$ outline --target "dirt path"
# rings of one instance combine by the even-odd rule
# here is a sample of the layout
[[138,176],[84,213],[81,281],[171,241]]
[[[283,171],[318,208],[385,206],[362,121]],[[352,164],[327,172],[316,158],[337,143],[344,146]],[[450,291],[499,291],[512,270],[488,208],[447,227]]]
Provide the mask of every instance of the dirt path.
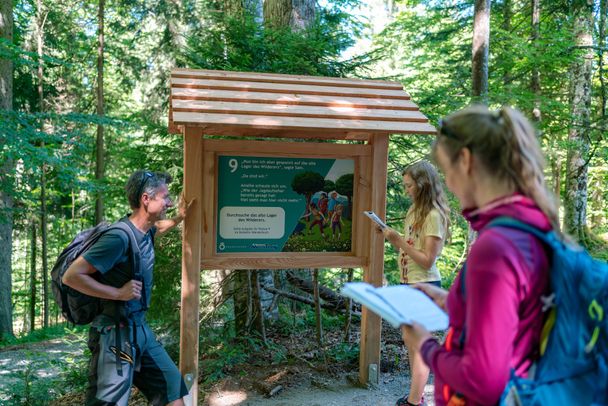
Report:
[[[393,406],[397,398],[405,394],[409,381],[407,374],[402,371],[380,374],[380,384],[367,389],[358,387],[352,382],[356,380],[356,374],[336,377],[321,376],[293,366],[292,378],[271,397],[262,396],[262,391],[249,384],[228,379],[199,395],[200,404],[207,406],[340,406],[344,405],[363,406]],[[0,405],[23,404],[23,399],[16,403],[14,395],[23,393],[25,382],[32,382],[32,388],[46,393],[46,401],[56,397],[59,384],[70,372],[70,365],[82,365],[84,342],[76,337],[71,337],[6,348],[0,351]],[[83,393],[74,393],[57,400],[52,404],[71,405],[82,405]],[[434,405],[433,396],[433,385],[428,384],[425,391],[425,399],[428,405]],[[130,402],[131,406],[148,404],[136,390]]]
[[[303,406],[342,406],[346,405],[359,406],[393,406],[398,398],[404,395],[410,378],[402,374],[396,375],[386,373],[381,375],[379,385],[368,389],[356,387],[346,378],[315,381],[293,388],[288,388],[269,398],[260,395],[254,391],[244,391],[226,384],[222,389],[215,389],[206,395],[202,405],[209,406]],[[428,384],[425,389],[425,400],[428,406],[434,406],[433,393],[433,384]]]

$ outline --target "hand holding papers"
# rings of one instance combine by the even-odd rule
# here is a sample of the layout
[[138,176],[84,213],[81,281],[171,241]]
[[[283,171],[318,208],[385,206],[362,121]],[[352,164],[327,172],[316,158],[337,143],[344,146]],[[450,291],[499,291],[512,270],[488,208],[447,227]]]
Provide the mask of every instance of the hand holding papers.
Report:
[[371,211],[364,211],[364,214],[370,218],[373,221],[381,228],[383,229],[387,227],[387,226],[374,212],[370,210]]
[[346,283],[341,291],[342,295],[347,296],[362,304],[386,320],[394,327],[398,327],[403,324],[410,324],[414,322],[421,324],[429,331],[446,330],[448,326],[448,315],[442,310],[425,294],[419,290],[405,285],[392,286],[376,288],[368,283],[358,282]]

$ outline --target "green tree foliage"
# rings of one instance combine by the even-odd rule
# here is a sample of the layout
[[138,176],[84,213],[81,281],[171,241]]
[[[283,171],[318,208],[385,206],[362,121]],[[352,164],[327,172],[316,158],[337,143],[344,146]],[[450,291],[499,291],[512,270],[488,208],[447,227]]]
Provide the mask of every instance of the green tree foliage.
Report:
[[[93,197],[97,191],[102,190],[109,209],[107,219],[115,220],[129,212],[123,190],[124,182],[133,170],[145,167],[155,170],[168,170],[178,179],[181,172],[181,140],[176,137],[164,140],[166,129],[162,105],[146,104],[156,92],[145,88],[148,81],[154,82],[155,64],[150,59],[153,47],[146,38],[165,38],[146,31],[145,23],[159,31],[167,27],[162,24],[163,13],[156,14],[155,3],[137,4],[112,4],[106,19],[106,111],[108,119],[95,116],[96,5],[67,1],[59,5],[43,1],[44,39],[45,47],[41,62],[44,66],[44,114],[40,113],[36,73],[40,60],[35,52],[36,4],[30,1],[15,2],[15,33],[13,42],[1,41],[0,56],[12,59],[15,67],[15,112],[2,111],[0,122],[0,161],[14,160],[17,170],[8,173],[0,187],[12,196],[15,202],[15,233],[20,238],[27,239],[29,219],[39,217],[40,167],[46,166],[48,212],[49,258],[50,262],[79,229],[90,227],[93,217]],[[105,126],[108,163],[106,176],[101,183],[93,181],[94,132],[97,124]],[[19,276],[29,264],[22,248],[15,250],[14,274]],[[25,291],[31,288],[27,283],[21,284],[18,276],[16,297],[27,297]],[[16,315],[28,304],[19,299],[14,302]],[[156,52],[157,60],[172,59],[161,52]],[[167,76],[170,69],[163,65],[160,69]],[[172,7],[162,2],[165,10]],[[177,192],[180,181],[172,189]],[[176,51],[176,47],[164,47]],[[150,115],[146,107],[155,113]],[[168,101],[165,93],[163,103]]]
[[354,174],[346,174],[339,177],[336,181],[336,191],[342,195],[347,196],[348,200],[348,206],[345,211],[344,216],[349,219],[352,218],[352,199],[354,191]]
[[335,190],[336,186],[334,182],[330,180],[325,180],[324,186],[323,187],[323,191],[328,193],[329,192],[333,190]]
[[[538,106],[542,120],[536,122],[548,162],[547,179],[563,199],[565,159],[568,144],[567,137],[571,119],[569,107],[570,66],[579,53],[574,52],[573,21],[569,2],[541,2],[540,21],[540,35],[536,39],[531,22],[531,1],[499,1],[492,4],[488,103],[493,109],[503,104],[513,105],[532,117],[533,107]],[[400,80],[424,113],[435,123],[443,116],[455,110],[463,108],[471,102],[471,50],[473,1],[444,2],[430,1],[401,4],[392,23],[375,38],[375,43],[385,56],[375,69],[385,76]],[[388,195],[390,218],[399,218],[407,204],[401,197],[399,171],[403,166],[425,156],[429,150],[429,140],[413,136],[391,137]],[[590,127],[591,149],[595,151],[588,163],[591,177],[597,179],[605,177],[606,143],[601,133],[602,118],[597,109],[592,108]],[[604,229],[608,215],[605,208],[590,199],[590,209],[601,216]],[[540,73],[540,90],[537,95],[531,83],[532,74],[535,70]],[[599,92],[591,91],[595,98],[591,105],[599,105]],[[593,85],[598,87],[599,81],[596,74]],[[452,198],[452,208],[459,211]],[[459,231],[453,236],[458,243]],[[505,24],[505,18],[509,18],[509,24]],[[455,224],[463,224],[460,219]]]
[[224,12],[219,2],[204,2],[207,12],[207,18],[201,20],[200,25],[188,36],[185,51],[178,60],[178,65],[195,68],[282,73],[327,76],[345,76],[369,62],[370,55],[344,60],[340,58],[340,53],[352,46],[362,27],[356,20],[340,7],[340,3],[321,9],[314,23],[304,30],[294,31],[289,27],[276,28],[263,26],[257,22],[254,15],[249,13],[237,14]]
[[[168,84],[172,67],[284,73],[305,75],[381,77],[399,81],[434,125],[443,116],[470,103],[473,0],[423,0],[397,2],[391,24],[374,38],[374,48],[354,57],[344,57],[366,27],[347,9],[358,4],[356,0],[323,1],[316,11],[314,23],[301,30],[263,24],[253,11],[242,7],[250,2],[142,0],[127,2],[106,2],[105,81],[105,118],[95,116],[97,2],[43,0],[44,48],[41,63],[36,53],[36,1],[18,0],[13,2],[15,24],[13,41],[0,40],[0,57],[14,65],[13,111],[0,111],[0,166],[9,161],[12,169],[1,177],[0,189],[14,200],[13,261],[13,312],[19,332],[27,322],[32,223],[40,220],[40,167],[47,166],[49,258],[51,262],[78,230],[92,226],[95,193],[104,192],[107,219],[116,220],[129,212],[123,188],[129,173],[140,168],[169,172],[176,179],[169,189],[175,196],[180,190],[182,171],[182,137],[167,134]],[[549,162],[548,176],[558,194],[563,192],[567,136],[571,121],[568,91],[570,85],[569,68],[581,52],[576,52],[570,1],[542,2],[538,36],[530,23],[531,2],[522,0],[492,1],[488,101],[492,108],[508,102],[530,115],[535,107],[541,112],[537,125]],[[608,228],[608,175],[605,113],[600,99],[605,96],[606,52],[594,48],[594,58],[604,58],[591,81],[592,95],[588,135],[590,143],[588,212],[593,233],[605,234]],[[181,243],[178,232],[157,240],[157,263],[150,319],[177,329],[181,273]],[[390,137],[386,216],[390,225],[400,229],[410,203],[403,190],[401,170],[409,164],[428,156],[433,137],[402,135]],[[464,254],[466,224],[459,215],[452,214],[453,238],[444,248],[438,264],[448,287]],[[326,181],[318,174],[302,180],[296,187],[310,200],[313,192],[336,190],[352,197],[352,176],[348,185]],[[106,173],[102,182],[94,181],[95,125],[103,124],[106,131]],[[205,320],[221,328],[209,330],[202,340],[233,337],[231,320],[225,307]],[[36,72],[39,63],[44,64],[44,113],[39,112]],[[388,248],[385,267],[389,281],[396,282],[396,252]],[[345,280],[338,270],[320,274],[322,284],[337,286]],[[204,306],[217,303],[205,281],[202,290]],[[533,72],[539,72],[540,90],[530,84]],[[219,347],[233,357],[236,350],[227,342]],[[453,196],[449,202],[454,214],[460,210]],[[306,322],[294,317],[293,329]],[[43,292],[38,279],[36,292]],[[39,308],[34,316],[40,321]]]
[[353,193],[353,188],[354,174],[345,174],[336,180],[336,191],[340,194],[344,195],[352,199]]
[[308,209],[310,205],[311,199],[313,194],[319,191],[323,190],[325,183],[324,179],[322,175],[316,172],[312,171],[307,171],[295,175],[292,181],[291,186],[296,193],[304,195],[306,198],[306,211],[308,214]]

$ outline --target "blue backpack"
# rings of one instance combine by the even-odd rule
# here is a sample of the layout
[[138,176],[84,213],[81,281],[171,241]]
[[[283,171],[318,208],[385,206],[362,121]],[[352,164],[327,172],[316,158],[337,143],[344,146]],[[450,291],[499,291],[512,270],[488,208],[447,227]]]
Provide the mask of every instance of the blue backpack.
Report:
[[608,271],[608,264],[594,259],[583,249],[564,243],[554,231],[546,232],[511,218],[501,217],[491,222],[487,227],[506,227],[527,232],[538,238],[552,251],[550,275],[551,299],[552,308],[543,327],[540,352],[541,356],[530,371],[528,378],[517,377],[513,371],[501,398],[500,405],[531,405],[608,405],[608,313]]

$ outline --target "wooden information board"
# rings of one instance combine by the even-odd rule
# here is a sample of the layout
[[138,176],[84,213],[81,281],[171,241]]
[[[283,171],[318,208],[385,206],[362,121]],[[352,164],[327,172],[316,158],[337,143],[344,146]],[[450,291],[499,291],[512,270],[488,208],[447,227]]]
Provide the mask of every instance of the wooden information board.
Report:
[[207,170],[206,175],[214,174],[207,184],[213,185],[213,193],[205,197],[203,222],[209,226],[203,237],[202,266],[206,268],[245,269],[300,267],[311,267],[310,260],[318,267],[344,266],[345,260],[355,266],[362,266],[366,260],[361,253],[361,240],[356,238],[360,211],[369,208],[370,202],[366,192],[369,181],[369,163],[371,148],[365,145],[344,145],[321,143],[314,145],[292,142],[203,140],[203,149]]
[[[376,286],[382,285],[384,260],[384,238],[363,214],[363,210],[372,210],[383,219],[385,214],[389,134],[435,134],[435,129],[398,82],[261,73],[182,69],[175,69],[171,76],[171,94],[169,110],[169,131],[184,136],[184,195],[187,200],[196,199],[183,225],[180,368],[190,390],[185,404],[198,405],[200,269],[362,268],[364,281]],[[362,311],[359,371],[360,382],[377,381],[380,356],[381,319],[364,307]],[[332,191],[338,192],[334,207],[341,203],[340,226],[331,227],[336,219],[325,204],[323,192],[327,193],[328,202]],[[253,141],[250,137],[263,137],[266,141]],[[228,135],[231,139],[205,138]]]
[[218,155],[216,162],[217,173],[216,254],[242,252],[352,252],[351,234],[352,226],[353,183],[355,168],[354,159],[338,159],[276,156]]

